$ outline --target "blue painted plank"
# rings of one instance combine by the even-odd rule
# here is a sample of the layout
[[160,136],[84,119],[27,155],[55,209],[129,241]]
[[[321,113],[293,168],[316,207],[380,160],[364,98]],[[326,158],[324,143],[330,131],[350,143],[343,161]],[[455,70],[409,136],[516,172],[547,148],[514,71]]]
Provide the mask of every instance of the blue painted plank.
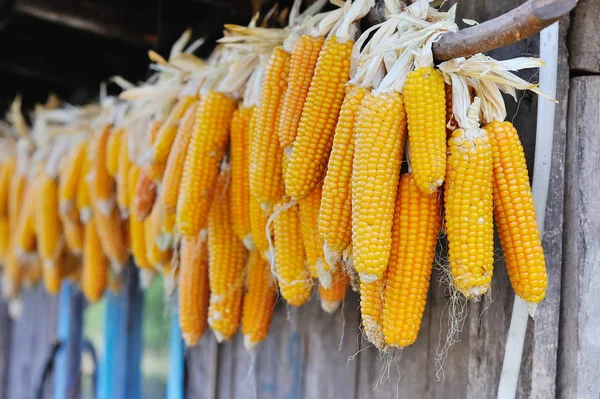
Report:
[[171,320],[169,338],[169,373],[167,387],[167,399],[184,399],[184,394],[183,380],[184,378],[184,347],[179,322],[177,307],[173,305],[171,315]]
[[110,292],[106,292],[105,339],[105,352],[101,362],[98,389],[98,399],[141,399],[141,378],[142,328],[143,292],[139,285],[137,270],[131,263],[125,270],[125,283],[120,293],[116,294]]
[[69,282],[65,281],[62,285],[59,297],[59,309],[57,331],[57,338],[60,343],[60,347],[56,355],[54,370],[54,386],[53,397],[58,399],[75,397],[74,394],[77,389],[80,372],[81,353],[83,326],[83,314],[85,303],[83,296],[80,291]]

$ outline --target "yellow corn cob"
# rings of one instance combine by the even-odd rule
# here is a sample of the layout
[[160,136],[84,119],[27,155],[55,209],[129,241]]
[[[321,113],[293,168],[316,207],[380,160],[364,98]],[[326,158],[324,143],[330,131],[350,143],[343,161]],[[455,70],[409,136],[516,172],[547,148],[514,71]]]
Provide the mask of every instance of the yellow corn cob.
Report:
[[321,306],[323,310],[329,313],[333,313],[338,309],[346,294],[349,284],[349,276],[341,270],[337,270],[332,277],[332,282],[330,287],[326,287],[321,284],[319,286],[319,293],[321,302]]
[[306,264],[306,258],[302,239],[301,224],[296,207],[288,203],[283,203],[281,209],[275,210],[278,213],[273,223],[274,231],[275,263],[275,272],[282,297],[291,305],[296,306],[300,306],[307,302],[311,294],[312,282],[309,271]]
[[63,245],[62,240],[62,224],[59,215],[58,186],[58,182],[50,177],[44,172],[36,181],[38,191],[40,204],[35,207],[35,221],[38,253],[44,265],[48,265],[53,267],[55,262],[61,254]]
[[261,89],[259,105],[254,114],[250,126],[251,147],[250,158],[250,193],[256,197],[263,208],[268,209],[284,194],[282,172],[282,153],[277,132],[279,117],[281,112],[282,102],[288,81],[290,54],[278,46],[274,50],[269,61]]
[[33,251],[36,249],[35,213],[35,203],[39,195],[38,185],[37,184],[39,180],[37,177],[28,187],[25,195],[23,207],[19,215],[15,230],[16,234],[15,248],[15,253],[19,256],[24,255]]
[[493,222],[492,151],[488,136],[483,129],[459,129],[454,131],[448,142],[448,164],[445,187],[445,224],[449,245],[449,259],[454,285],[465,297],[472,298],[484,294],[489,288],[493,272]]
[[249,210],[251,227],[253,240],[257,250],[263,259],[267,260],[270,255],[270,248],[268,239],[266,233],[267,222],[270,215],[270,212],[263,209],[256,198],[251,195],[250,198]]
[[110,215],[105,215],[100,212],[94,212],[95,225],[98,235],[102,238],[101,243],[103,251],[110,260],[114,268],[120,270],[126,265],[129,256],[128,243],[128,233],[125,221],[120,218],[120,211],[114,207]]
[[[166,161],[157,161],[149,163],[144,169],[144,172],[154,181],[160,181],[164,175],[164,171],[166,167]],[[147,136],[147,143],[149,147],[152,147],[164,122],[160,120],[155,120],[151,122]]]
[[146,238],[145,222],[140,220],[135,217],[129,217],[129,227],[131,250],[135,263],[140,268],[150,268],[151,265],[147,257]]
[[324,257],[323,250],[323,242],[318,233],[318,220],[322,190],[320,184],[309,196],[304,199],[299,201],[298,209],[301,222],[301,228],[308,268],[313,278],[318,278],[322,285],[328,288],[332,285],[332,275],[333,271]]
[[91,170],[91,163],[89,158],[86,153],[83,158],[81,166],[81,172],[79,176],[79,181],[77,185],[76,202],[77,209],[79,213],[81,221],[85,223],[91,218],[92,212],[92,201],[88,181],[88,177]]
[[421,67],[408,74],[404,88],[404,96],[408,125],[408,131],[410,147],[410,159],[414,177],[418,187],[425,193],[431,193],[437,190],[443,183],[446,171],[446,107],[444,81],[441,72],[433,67]]
[[42,267],[44,287],[48,294],[52,295],[56,295],[60,292],[61,284],[62,280],[55,268],[49,265],[43,265]]
[[[161,250],[165,250],[171,248],[176,245],[175,238],[176,234],[175,230],[176,220],[176,213],[168,213],[164,212],[164,218],[163,222],[160,227],[160,231],[157,240],[157,245]],[[162,203],[158,203],[156,206],[162,207]]]
[[105,215],[111,214],[115,204],[115,184],[114,179],[110,176],[106,167],[107,149],[108,140],[110,133],[110,126],[106,125],[101,131],[97,133],[93,140],[93,145],[88,146],[88,153],[91,163],[91,174],[89,182],[89,192],[91,197],[94,210]]
[[209,324],[219,342],[229,339],[237,331],[240,321],[245,277],[244,273],[245,265],[245,248],[232,229],[230,210],[230,195],[227,187],[229,176],[228,172],[222,172],[217,182],[215,199],[211,207],[208,223],[209,274],[210,295],[209,310]]
[[[127,187],[136,187],[139,179],[142,172],[140,167],[135,164],[130,164],[128,171]],[[127,190],[128,197],[125,201],[125,205],[127,206],[129,214],[132,215],[134,214],[135,197],[135,190]]]
[[350,68],[350,57],[354,42],[350,40],[340,43],[335,35],[326,40],[319,56],[315,71],[302,113],[301,118],[285,175],[286,194],[298,200],[309,195],[319,182],[323,180],[333,142],[333,136],[339,113],[345,93],[345,85],[349,78]]
[[102,295],[107,285],[109,265],[108,260],[102,249],[101,241],[96,228],[94,217],[85,224],[85,234],[81,288],[83,293],[89,302],[96,302]]
[[84,227],[79,219],[74,220],[67,217],[61,216],[61,219],[67,248],[75,255],[80,255],[83,253],[84,235]]
[[122,215],[125,217],[129,214],[129,193],[130,189],[129,180],[129,171],[131,167],[131,163],[128,150],[129,146],[128,142],[129,138],[128,134],[125,130],[122,134],[119,150],[118,165],[116,180],[117,202]]
[[385,350],[387,346],[384,339],[383,328],[383,314],[386,282],[387,278],[387,271],[382,277],[375,281],[371,282],[360,280],[360,301],[361,317],[364,333],[367,339],[380,350]]
[[9,212],[8,216],[10,228],[17,230],[18,221],[25,203],[25,195],[27,191],[28,184],[28,180],[27,176],[17,173],[15,173],[11,178],[9,190],[9,205],[8,203]]
[[123,136],[123,130],[119,128],[114,128],[111,132],[107,142],[106,159],[106,168],[109,174],[112,178],[116,178],[118,172],[119,156],[120,151],[121,139]]
[[395,91],[379,95],[367,94],[360,107],[355,129],[355,150],[352,177],[352,237],[354,266],[363,281],[373,281],[381,277],[387,268],[391,246],[391,234],[395,199],[406,134],[406,119],[402,95]]
[[143,222],[151,212],[156,201],[157,193],[157,186],[143,170],[138,179],[135,187],[133,211],[132,216]]
[[43,275],[43,280],[46,291],[52,295],[58,294],[60,290],[63,278],[64,278],[72,273],[79,267],[80,261],[79,257],[72,254],[68,251],[63,251],[58,259],[60,259],[54,266],[48,265],[39,265],[39,261],[37,267],[41,267]]
[[322,37],[316,37],[309,35],[302,35],[296,44],[290,58],[289,77],[289,83],[283,99],[281,115],[278,132],[281,147],[284,148],[291,146],[295,139],[303,109],[317,63],[318,58],[325,39]]
[[275,282],[272,278],[269,264],[255,251],[250,251],[247,262],[247,273],[246,292],[244,295],[242,317],[242,331],[244,335],[244,345],[247,350],[251,350],[264,340],[268,333],[272,318],[275,305],[277,292]]
[[359,107],[367,91],[363,88],[351,85],[342,105],[337,125],[335,131],[333,145],[324,182],[318,223],[319,227],[319,234],[324,242],[324,252],[329,263],[333,263],[340,259],[342,253],[351,242],[352,235],[351,216],[352,205],[351,188],[352,165],[354,153],[354,129]]
[[149,153],[150,163],[165,163],[168,159],[171,148],[176,138],[179,122],[183,117],[187,110],[195,101],[195,97],[189,96],[182,96],[171,110],[168,116],[156,134],[156,138],[153,143]]
[[413,174],[406,174],[401,177],[396,198],[392,236],[392,248],[388,267],[387,284],[385,290],[385,302],[383,310],[383,329],[386,345],[400,347],[411,345],[416,340],[426,302],[437,239],[441,224],[441,193],[425,194],[418,187]]
[[209,295],[208,272],[208,251],[206,239],[198,237],[189,236],[182,238],[181,245],[181,254],[179,267],[180,271],[179,276],[179,320],[182,333],[185,342],[187,346],[193,346],[197,344],[206,330]]
[[544,253],[541,243],[540,232],[537,226],[534,204],[523,148],[516,130],[510,122],[503,122],[495,121],[484,127],[489,135],[492,148],[494,176],[493,180],[494,194],[494,214],[499,235],[510,280],[515,293],[525,301],[531,303],[539,303],[544,299],[548,282]]
[[155,206],[149,216],[144,222],[145,240],[147,259],[152,266],[160,270],[168,264],[172,256],[172,252],[169,248],[161,249],[158,245],[157,240],[159,236],[162,224],[164,223],[165,216],[164,209],[159,206]]
[[15,174],[16,168],[16,157],[11,156],[3,162],[0,168],[0,217],[7,217],[9,213],[9,208],[10,184],[12,176]]
[[238,236],[249,250],[254,248],[250,224],[249,204],[250,200],[249,171],[249,124],[254,111],[256,107],[240,107],[234,112],[231,123],[231,141],[230,146],[231,168],[231,214],[234,230]]
[[59,176],[59,190],[58,194],[59,198],[59,206],[61,215],[69,215],[76,206],[76,199],[80,188],[81,176],[83,173],[83,165],[87,156],[87,142],[83,141],[76,146],[61,169]]
[[177,226],[180,233],[185,236],[195,236],[206,227],[210,205],[215,192],[214,187],[219,171],[219,166],[225,151],[228,138],[230,121],[236,105],[236,101],[221,93],[211,91],[202,99],[198,109],[194,129],[186,157],[177,206]]
[[198,101],[195,101],[187,110],[179,127],[177,134],[167,161],[161,189],[160,200],[167,214],[174,214],[176,211],[180,185],[182,178],[185,160],[193,130],[198,107]]
[[6,260],[7,252],[9,244],[9,240],[10,230],[8,217],[0,217],[0,265],[4,264]]

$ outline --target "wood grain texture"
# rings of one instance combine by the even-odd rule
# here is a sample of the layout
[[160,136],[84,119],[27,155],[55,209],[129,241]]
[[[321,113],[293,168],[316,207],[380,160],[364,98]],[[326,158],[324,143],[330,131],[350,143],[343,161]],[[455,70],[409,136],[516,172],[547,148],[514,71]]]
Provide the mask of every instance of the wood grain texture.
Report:
[[584,398],[600,396],[600,342],[597,337],[600,326],[600,298],[597,287],[600,282],[600,248],[597,244],[600,240],[600,227],[599,208],[600,184],[597,174],[600,169],[600,136],[597,129],[600,124],[600,76],[584,76],[572,78],[569,101],[567,159],[565,175],[566,180],[563,290],[560,325],[561,329],[559,359],[558,397],[563,398]]
[[593,73],[600,73],[600,31],[598,28],[598,17],[600,14],[600,2],[596,0],[580,0],[573,13],[573,20],[572,29],[570,33],[570,43],[569,41],[571,55],[570,62],[571,69]]

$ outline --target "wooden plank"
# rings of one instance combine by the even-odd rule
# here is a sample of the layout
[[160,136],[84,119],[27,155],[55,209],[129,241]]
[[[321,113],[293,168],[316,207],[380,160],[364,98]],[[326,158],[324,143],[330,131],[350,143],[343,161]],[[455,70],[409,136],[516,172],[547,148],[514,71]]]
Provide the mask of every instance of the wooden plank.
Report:
[[559,102],[556,107],[554,138],[550,182],[547,204],[543,241],[549,278],[547,297],[538,309],[535,322],[530,320],[523,357],[518,393],[520,397],[541,398],[556,397],[556,382],[560,309],[563,247],[563,227],[565,180],[564,182],[569,84],[569,73],[567,39],[567,33],[570,25],[569,16],[560,19],[557,88],[557,98]]
[[600,346],[598,342],[598,330],[600,326],[600,298],[596,288],[600,282],[600,270],[597,266],[600,261],[600,224],[598,200],[600,193],[600,182],[597,177],[597,172],[600,168],[600,136],[597,130],[600,123],[600,76],[584,76],[572,78],[569,101],[567,156],[565,175],[566,185],[565,208],[565,241],[563,288],[560,325],[561,329],[559,355],[558,398],[600,397]]
[[11,331],[12,321],[9,314],[7,301],[0,299],[0,399],[7,399],[8,389],[9,366],[11,362],[10,356],[11,340]]
[[569,45],[571,55],[570,60],[571,69],[593,73],[600,73],[600,31],[597,26],[598,15],[600,15],[600,3],[596,0],[579,0],[578,4],[573,13],[573,21]]
[[219,348],[212,332],[208,328],[199,344],[191,348],[186,348],[185,356],[186,370],[185,387],[186,397],[202,399],[217,399],[217,388]]

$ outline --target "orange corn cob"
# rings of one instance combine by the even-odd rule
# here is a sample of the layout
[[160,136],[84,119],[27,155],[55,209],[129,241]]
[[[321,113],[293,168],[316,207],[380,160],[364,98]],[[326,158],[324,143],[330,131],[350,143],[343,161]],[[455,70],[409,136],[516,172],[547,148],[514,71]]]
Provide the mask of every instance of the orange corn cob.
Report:
[[74,220],[67,217],[61,216],[61,219],[67,248],[75,255],[80,255],[83,253],[84,237],[84,227],[79,218]]
[[306,264],[306,258],[302,239],[301,224],[297,208],[288,203],[282,203],[282,208],[274,210],[278,213],[273,223],[274,231],[275,263],[275,272],[282,297],[292,306],[301,306],[309,299],[312,287],[312,280]]
[[245,248],[232,229],[230,210],[230,195],[227,187],[228,173],[222,172],[217,182],[215,199],[211,207],[208,223],[209,278],[210,293],[208,322],[219,343],[232,337],[237,330],[240,322],[245,276]]
[[385,289],[387,277],[387,271],[382,277],[375,281],[371,282],[360,280],[360,301],[361,317],[364,334],[368,340],[380,350],[386,350],[387,346],[384,339],[382,318],[384,306],[385,294]]
[[231,141],[230,146],[231,168],[231,214],[234,230],[238,236],[244,243],[248,249],[254,249],[254,243],[252,237],[250,222],[250,206],[249,163],[249,124],[256,107],[240,107],[234,112],[231,123]]
[[282,152],[277,133],[278,123],[284,96],[288,81],[290,54],[278,45],[274,50],[269,61],[261,89],[259,106],[254,113],[250,126],[251,147],[250,160],[250,193],[256,197],[263,208],[268,209],[281,198],[284,193],[282,173]]
[[101,238],[101,245],[104,252],[110,260],[112,264],[117,270],[121,270],[126,265],[129,256],[128,243],[128,232],[126,222],[121,219],[119,210],[114,208],[110,215],[105,215],[100,212],[95,212],[94,215],[96,229],[98,234]]
[[290,58],[289,77],[289,83],[283,99],[281,115],[278,132],[281,147],[284,148],[291,146],[295,139],[303,109],[317,63],[318,58],[325,39],[322,37],[316,37],[309,35],[302,35],[296,44]]
[[325,255],[329,263],[335,263],[341,256],[343,250],[347,248],[351,241],[352,236],[351,215],[352,204],[351,191],[351,185],[352,165],[354,153],[354,129],[359,107],[367,91],[363,88],[351,85],[342,105],[337,125],[335,131],[333,145],[323,186],[323,191],[319,216],[319,235],[323,238]]
[[8,217],[0,217],[0,266],[4,264],[6,260],[7,252],[8,251],[10,230]]
[[27,176],[15,172],[11,179],[9,189],[9,201],[8,206],[9,212],[8,216],[10,229],[16,229],[20,215],[25,203],[25,195],[27,191],[28,184],[28,180]]
[[298,129],[285,174],[285,182],[286,194],[297,199],[301,199],[309,195],[316,186],[323,180],[333,142],[333,136],[339,113],[345,93],[345,85],[349,78],[350,68],[350,57],[354,42],[350,40],[340,43],[335,35],[326,40],[320,53],[309,91],[307,95]]
[[177,207],[177,202],[179,194],[179,189],[182,178],[185,160],[193,130],[198,107],[198,101],[195,101],[187,110],[185,115],[182,120],[170,153],[167,162],[162,184],[160,201],[168,214],[175,214]]
[[15,173],[16,169],[16,157],[11,156],[3,162],[0,168],[0,217],[7,217],[9,213],[10,182],[12,177]]
[[166,119],[156,134],[156,138],[153,142],[149,153],[150,163],[165,163],[169,156],[173,144],[176,138],[179,122],[183,117],[187,110],[194,102],[195,98],[191,96],[182,96],[171,110],[170,114]]
[[206,239],[198,237],[187,236],[182,238],[181,245],[181,250],[179,281],[179,320],[184,340],[187,346],[193,346],[197,344],[201,338],[206,328],[209,296],[208,271],[208,251]]
[[[157,182],[161,180],[165,170],[166,166],[166,161],[155,162],[151,162],[144,168],[144,172],[148,175],[150,179]],[[164,122],[160,120],[153,120],[149,126],[149,129],[146,137],[148,146],[152,147],[157,138],[159,131],[163,127]]]
[[92,216],[92,202],[88,180],[91,168],[91,163],[87,153],[83,158],[79,177],[79,181],[77,185],[76,202],[77,209],[82,223],[86,223]]
[[93,140],[93,145],[88,146],[88,155],[91,161],[91,173],[89,183],[89,192],[91,197],[94,210],[105,215],[111,214],[115,204],[115,184],[114,179],[110,176],[106,167],[107,149],[108,140],[110,133],[110,126],[107,125],[96,134]]
[[59,176],[59,186],[58,190],[59,202],[59,206],[61,215],[70,215],[77,216],[78,212],[72,212],[76,205],[76,200],[82,179],[81,176],[84,172],[82,167],[87,156],[87,142],[83,141],[76,146],[61,169]]
[[185,236],[195,236],[206,227],[210,205],[215,192],[214,187],[218,176],[220,163],[225,151],[228,139],[230,121],[236,105],[235,101],[224,94],[211,91],[200,101],[193,133],[186,158],[177,206],[177,226],[180,233]]
[[131,162],[129,158],[129,137],[128,133],[124,131],[122,134],[120,146],[119,148],[118,167],[116,179],[117,201],[122,217],[127,217],[129,213],[128,197],[130,196],[129,191],[134,191],[129,184],[129,171],[131,167]]
[[494,214],[499,235],[510,280],[515,293],[525,301],[531,303],[539,303],[545,298],[548,281],[544,253],[541,243],[540,232],[537,225],[532,193],[523,148],[516,130],[510,122],[493,121],[485,127],[490,137],[493,159]]
[[441,72],[433,67],[421,67],[408,74],[404,88],[404,96],[408,125],[408,132],[410,148],[410,157],[413,175],[418,187],[425,193],[431,193],[437,190],[443,183],[446,171],[446,106],[444,82]]
[[321,283],[319,286],[319,293],[321,301],[321,308],[328,313],[333,313],[338,309],[346,294],[349,284],[349,278],[347,274],[340,270],[332,276],[332,283],[330,287],[324,287]]
[[355,129],[355,150],[352,175],[352,237],[354,266],[363,281],[373,281],[381,277],[387,268],[391,246],[391,235],[395,198],[406,133],[406,119],[402,95],[395,91],[379,95],[367,94],[360,107]]
[[141,172],[136,184],[134,198],[133,217],[143,222],[151,212],[156,200],[157,194],[157,186],[145,172]]
[[417,185],[413,174],[406,174],[401,177],[396,202],[392,234],[392,250],[388,267],[387,284],[385,291],[385,302],[383,310],[383,329],[386,345],[403,348],[414,343],[420,328],[421,320],[425,307],[437,241],[437,237],[441,226],[441,193],[425,194]]
[[242,317],[242,331],[244,335],[244,345],[247,350],[251,350],[264,340],[268,333],[272,318],[275,305],[277,292],[275,282],[271,275],[269,264],[255,251],[250,251],[247,263],[247,273],[246,292],[244,295]]
[[119,156],[120,151],[121,139],[123,136],[123,130],[119,128],[113,128],[109,136],[107,144],[106,157],[106,168],[109,174],[112,178],[116,178],[118,172]]
[[108,261],[102,249],[100,238],[96,229],[96,223],[92,217],[85,226],[85,239],[83,261],[81,288],[83,293],[89,302],[95,302],[100,299],[107,285],[109,265]]
[[146,253],[147,259],[152,266],[160,270],[171,261],[172,251],[168,248],[161,249],[158,245],[157,241],[159,237],[160,231],[165,219],[164,209],[159,206],[153,207],[153,209],[149,217],[144,221]]
[[254,196],[250,196],[250,209],[249,209],[252,234],[253,240],[257,250],[263,259],[269,259],[270,253],[270,248],[268,239],[266,233],[267,222],[271,212],[262,209],[258,201]]
[[46,173],[42,173],[40,177],[36,180],[36,184],[39,185],[38,189],[40,204],[35,207],[35,220],[37,247],[39,256],[45,265],[53,266],[55,262],[61,254],[63,245],[62,240],[62,224],[59,215],[58,182],[50,177]]

